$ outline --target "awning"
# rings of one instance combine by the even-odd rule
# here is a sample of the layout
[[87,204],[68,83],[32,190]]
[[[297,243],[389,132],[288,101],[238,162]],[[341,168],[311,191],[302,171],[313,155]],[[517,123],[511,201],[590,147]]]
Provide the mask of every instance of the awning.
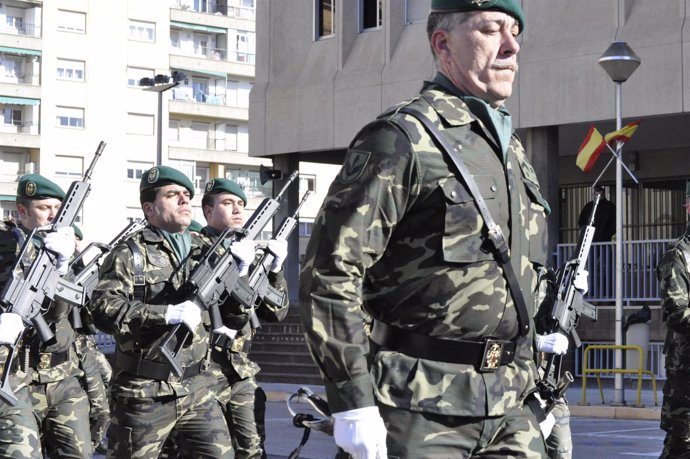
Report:
[[14,195],[0,195],[0,201],[9,201],[13,202],[16,201],[16,196]]
[[40,105],[40,100],[38,99],[21,98],[17,97],[12,97],[0,96],[0,104],[19,105]]
[[171,21],[170,24],[173,27],[177,27],[181,28],[207,32],[211,33],[226,34],[228,30],[224,29],[210,26],[175,21]]
[[32,50],[19,48],[9,47],[0,47],[0,52],[11,53],[11,54],[30,55],[40,56],[42,51],[38,50]]
[[205,69],[203,70],[196,69],[180,68],[183,72],[187,72],[195,74],[199,74],[214,77],[227,78],[227,73],[223,72],[218,72]]

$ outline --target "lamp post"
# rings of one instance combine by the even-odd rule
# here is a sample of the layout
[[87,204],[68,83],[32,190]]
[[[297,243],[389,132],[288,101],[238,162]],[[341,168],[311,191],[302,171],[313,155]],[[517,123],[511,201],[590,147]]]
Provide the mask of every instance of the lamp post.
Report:
[[[599,59],[599,63],[615,84],[616,122],[616,131],[622,127],[622,83],[628,79],[641,63],[640,59],[625,42],[613,42]],[[622,248],[624,239],[622,214],[623,208],[622,173],[622,148],[623,142],[617,140],[616,151],[618,156],[616,162],[616,180],[615,184],[616,201],[615,282],[615,345],[620,346],[623,342],[622,329],[623,321],[622,286],[623,252]],[[625,405],[622,373],[615,373],[614,380],[614,396],[613,405]],[[622,350],[616,349],[614,357],[614,364],[616,369],[622,369]]]
[[[162,165],[162,108],[163,92],[173,88],[179,85],[180,81],[184,79],[185,75],[181,72],[172,72],[172,77],[167,75],[159,74],[153,78],[142,78],[139,82],[139,86],[144,86],[143,90],[148,91],[157,92],[158,94],[157,132],[157,148],[156,165]],[[173,82],[169,82],[172,78]]]

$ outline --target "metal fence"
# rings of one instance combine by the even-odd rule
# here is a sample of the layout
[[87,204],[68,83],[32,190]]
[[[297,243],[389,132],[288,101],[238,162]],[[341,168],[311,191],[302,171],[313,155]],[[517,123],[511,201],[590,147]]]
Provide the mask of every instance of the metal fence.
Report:
[[[647,350],[646,369],[652,372],[658,380],[666,380],[665,363],[665,357],[662,352],[663,342],[650,342]],[[595,349],[589,351],[588,364],[589,368],[610,369],[615,369],[614,350],[608,349]],[[612,344],[611,342],[597,341],[591,341],[587,342],[583,342],[581,347],[576,349],[575,354],[575,376],[582,377],[583,359],[584,351],[588,345],[605,345]],[[614,374],[602,374],[601,378],[614,378]],[[643,379],[651,379],[650,375],[644,375]]]

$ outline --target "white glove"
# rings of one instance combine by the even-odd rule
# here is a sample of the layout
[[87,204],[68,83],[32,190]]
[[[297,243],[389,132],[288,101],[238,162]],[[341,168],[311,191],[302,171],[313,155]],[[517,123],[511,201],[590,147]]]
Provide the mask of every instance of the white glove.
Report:
[[578,290],[584,295],[588,292],[588,271],[583,269],[580,273],[576,274],[575,278],[573,282],[574,287]]
[[193,332],[201,322],[201,309],[196,304],[188,300],[181,303],[173,305],[168,305],[165,315],[166,324],[178,324],[183,323]]
[[244,276],[249,272],[249,268],[255,257],[255,244],[254,240],[244,239],[242,240],[233,242],[230,246],[230,251],[239,261],[240,277]]
[[337,445],[353,456],[354,459],[387,459],[386,438],[387,432],[382,418],[377,407],[371,406],[332,414],[335,420],[334,427],[334,438]]
[[[549,413],[544,421],[540,422],[539,425],[544,439],[548,438],[551,433],[553,428],[555,425],[555,418],[553,413]],[[534,393],[535,398],[539,401],[542,409],[544,409],[546,405],[545,401],[541,397],[538,392]]]
[[270,252],[274,254],[274,259],[270,271],[275,273],[280,271],[285,260],[287,256],[288,249],[288,245],[286,240],[282,239],[272,239],[268,241],[267,247]]
[[25,326],[20,315],[8,312],[0,314],[0,344],[15,344],[18,338],[24,330]]
[[568,337],[558,332],[546,335],[541,335],[537,334],[536,338],[538,351],[560,355],[567,353],[569,345]]
[[67,274],[69,260],[76,250],[76,240],[74,234],[74,229],[71,227],[62,227],[53,232],[48,233],[43,240],[44,247],[49,250],[57,254],[57,263],[56,267],[61,275]]
[[213,330],[214,333],[225,336],[231,340],[233,340],[236,336],[238,332],[225,326],[222,326],[218,328]]

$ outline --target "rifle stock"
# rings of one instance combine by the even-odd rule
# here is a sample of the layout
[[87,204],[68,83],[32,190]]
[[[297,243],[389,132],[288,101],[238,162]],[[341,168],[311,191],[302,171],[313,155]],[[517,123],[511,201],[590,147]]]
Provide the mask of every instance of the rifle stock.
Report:
[[[75,222],[77,215],[90,191],[90,177],[97,161],[105,148],[105,142],[101,141],[93,159],[82,180],[73,182],[65,196],[57,213],[50,225],[34,229],[24,242],[11,276],[0,296],[0,301],[5,307],[5,311],[20,315],[25,324],[33,326],[44,344],[48,345],[55,342],[55,336],[42,314],[42,305],[46,299],[54,300],[60,276],[56,266],[58,256],[43,247],[37,249],[37,253],[26,275],[22,271],[22,262],[35,234],[39,230],[54,231],[64,227],[71,227]],[[8,347],[8,355],[2,372],[2,387],[0,387],[0,398],[11,405],[16,404],[16,399],[9,384],[9,378],[19,340],[11,345],[1,345]]]
[[[239,273],[239,266],[230,250],[226,249],[222,254],[218,253],[221,242],[230,237],[234,240],[248,239],[255,240],[261,231],[271,220],[277,211],[284,193],[299,173],[295,170],[286,180],[285,184],[275,198],[265,198],[252,215],[242,229],[226,228],[216,240],[208,249],[189,277],[186,285],[187,299],[197,304],[200,308],[208,310],[211,318],[211,329],[215,331],[221,329],[223,325],[219,309],[221,298],[233,291],[240,278]],[[179,360],[180,353],[184,347],[190,343],[193,331],[183,324],[175,324],[161,342],[160,351],[178,377],[182,377],[184,370]]]

